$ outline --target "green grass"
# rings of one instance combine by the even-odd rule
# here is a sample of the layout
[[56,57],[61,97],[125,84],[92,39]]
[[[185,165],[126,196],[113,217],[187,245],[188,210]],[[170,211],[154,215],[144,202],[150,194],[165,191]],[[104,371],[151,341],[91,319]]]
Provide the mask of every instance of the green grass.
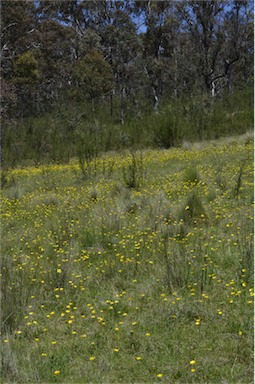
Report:
[[[236,138],[230,142],[220,141],[179,149],[143,151],[138,176],[136,159],[132,153],[112,153],[98,158],[95,172],[88,178],[84,178],[78,163],[74,161],[68,165],[54,165],[11,170],[6,176],[2,192],[1,324],[2,354],[2,383],[147,383],[253,383],[253,141]],[[224,181],[224,189],[219,182],[219,175]],[[138,179],[139,189],[134,185]]]

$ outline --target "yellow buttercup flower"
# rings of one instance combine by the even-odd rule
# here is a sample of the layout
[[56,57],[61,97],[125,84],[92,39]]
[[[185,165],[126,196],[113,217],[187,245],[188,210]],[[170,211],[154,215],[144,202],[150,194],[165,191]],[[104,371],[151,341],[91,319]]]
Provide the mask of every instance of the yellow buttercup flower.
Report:
[[56,370],[52,373],[55,375],[58,375],[62,372],[60,370]]

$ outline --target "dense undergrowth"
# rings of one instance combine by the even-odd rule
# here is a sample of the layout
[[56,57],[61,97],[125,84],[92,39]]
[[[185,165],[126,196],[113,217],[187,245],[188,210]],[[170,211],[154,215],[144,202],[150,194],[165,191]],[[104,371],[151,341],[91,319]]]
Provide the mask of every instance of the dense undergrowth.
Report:
[[22,165],[33,165],[55,163],[67,163],[74,157],[82,157],[87,154],[97,154],[112,150],[155,148],[167,148],[181,146],[184,141],[193,142],[204,140],[210,140],[233,135],[239,135],[253,129],[253,89],[248,88],[241,90],[237,90],[231,95],[226,95],[214,100],[208,95],[195,93],[187,98],[182,97],[162,102],[158,113],[153,112],[149,105],[145,105],[141,111],[136,111],[133,105],[127,106],[125,120],[122,125],[120,118],[120,108],[117,101],[111,117],[109,107],[106,101],[92,106],[86,102],[65,104],[53,107],[51,112],[44,112],[40,115],[23,118],[8,119],[2,122],[2,168],[7,169]]
[[147,382],[182,383],[253,383],[253,142],[247,135],[226,140],[195,144],[186,143],[182,148],[111,153],[86,158],[63,165],[45,165],[14,169],[7,174],[2,193],[2,254],[1,267],[2,381],[8,383],[143,383]]

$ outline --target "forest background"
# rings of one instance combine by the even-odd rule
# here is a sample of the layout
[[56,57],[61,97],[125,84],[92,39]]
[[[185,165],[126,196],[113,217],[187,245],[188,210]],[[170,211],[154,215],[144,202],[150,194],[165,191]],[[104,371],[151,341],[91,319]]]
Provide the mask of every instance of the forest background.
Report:
[[248,0],[210,1],[87,1],[10,1],[2,0],[1,5],[1,35],[2,78],[1,91],[2,150],[2,166],[4,170],[14,166],[56,162],[65,163],[77,156],[81,162],[96,156],[101,152],[126,148],[137,148],[154,147],[165,148],[182,145],[184,141],[211,139],[234,134],[242,134],[253,127],[253,1]]

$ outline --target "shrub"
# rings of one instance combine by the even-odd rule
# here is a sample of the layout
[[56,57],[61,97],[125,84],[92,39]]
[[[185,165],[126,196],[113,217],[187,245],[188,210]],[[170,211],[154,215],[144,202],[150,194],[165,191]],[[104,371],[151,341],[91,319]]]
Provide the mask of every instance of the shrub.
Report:
[[[1,189],[2,189],[9,184],[9,171],[10,173],[9,169],[2,169],[0,172],[0,179],[1,185],[0,183]],[[14,179],[12,179],[13,185],[14,183]]]
[[152,132],[153,140],[154,144],[158,147],[165,148],[167,149],[174,146],[181,140],[180,135],[180,125],[181,117],[178,116],[179,111],[175,107],[175,109],[170,105],[161,112],[161,113],[154,116],[152,120]]
[[76,153],[78,158],[80,169],[84,178],[87,179],[96,174],[96,168],[97,164],[96,160],[100,152],[100,138],[101,128],[98,122],[95,120],[94,124],[88,125],[83,126],[76,130],[76,134],[77,146]]
[[137,152],[131,151],[131,159],[128,164],[127,168],[123,168],[123,176],[124,182],[127,187],[131,189],[138,189],[141,185],[142,179],[143,181],[144,174],[143,157],[141,152],[138,154]]

